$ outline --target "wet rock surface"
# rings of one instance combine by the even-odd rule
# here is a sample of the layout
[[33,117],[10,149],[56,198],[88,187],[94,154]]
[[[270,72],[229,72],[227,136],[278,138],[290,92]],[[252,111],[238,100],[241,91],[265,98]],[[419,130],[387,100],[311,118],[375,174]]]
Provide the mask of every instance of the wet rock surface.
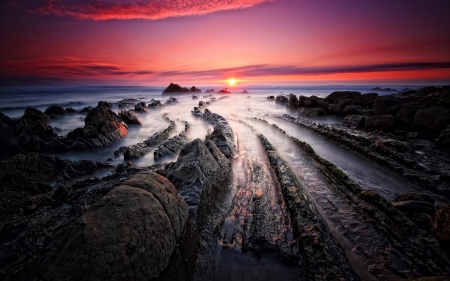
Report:
[[154,152],[154,157],[155,161],[158,161],[166,157],[173,157],[177,155],[182,148],[188,141],[189,140],[188,136],[190,128],[189,122],[185,122],[185,127],[183,131],[178,135],[165,141],[160,144]]
[[119,117],[127,124],[133,124],[142,125],[142,122],[137,114],[129,110],[123,110],[118,113]]
[[229,158],[234,156],[235,152],[234,143],[235,143],[234,136],[233,132],[229,124],[225,118],[215,113],[212,113],[209,109],[205,109],[203,116],[204,119],[210,122],[214,125],[214,130],[211,135],[207,136],[207,139],[212,140],[219,149],[225,156]]

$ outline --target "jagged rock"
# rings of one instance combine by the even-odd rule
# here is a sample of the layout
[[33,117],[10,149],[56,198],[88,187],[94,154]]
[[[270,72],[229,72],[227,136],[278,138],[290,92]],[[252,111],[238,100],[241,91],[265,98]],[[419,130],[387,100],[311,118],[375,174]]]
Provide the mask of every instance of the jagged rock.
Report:
[[[77,220],[56,232],[54,239],[47,241],[41,254],[36,260],[27,273],[28,276],[38,276],[47,280],[110,280],[114,278],[140,280],[148,280],[160,277],[162,273],[168,266],[171,255],[178,250],[177,244],[182,240],[182,233],[188,223],[188,210],[187,206],[172,184],[166,179],[152,172],[143,172],[131,178],[112,190],[91,207]],[[181,261],[177,264],[172,266],[182,267]]]
[[188,141],[188,139],[187,135],[190,128],[188,122],[185,122],[185,128],[183,132],[176,136],[167,140],[160,144],[156,150],[154,152],[154,157],[155,161],[159,161],[162,158],[167,157],[171,157],[175,156]]
[[349,105],[345,107],[344,108],[342,111],[342,115],[346,116],[351,115],[363,115],[364,113],[364,109],[357,105]]
[[300,107],[298,110],[298,116],[307,117],[312,117],[321,116],[325,115],[325,110],[324,112],[321,108],[305,107]]
[[450,204],[447,204],[446,206],[436,211],[433,215],[430,224],[431,232],[434,233],[439,241],[448,245],[450,245]]
[[337,115],[343,115],[343,111],[345,107],[352,105],[352,100],[349,98],[345,97],[343,98],[338,100],[337,104],[333,104],[329,105],[329,111]]
[[418,102],[408,102],[402,104],[396,115],[396,123],[400,126],[406,129],[414,129],[414,118],[418,110],[426,106],[422,103]]
[[198,116],[199,117],[203,116],[203,114],[197,107],[193,107],[195,108],[191,111],[194,116]]
[[63,107],[56,105],[52,105],[46,109],[44,113],[48,115],[48,116],[55,115],[62,115],[66,113],[66,112]]
[[148,111],[147,106],[148,105],[144,102],[140,102],[136,104],[135,107],[135,111],[147,112]]
[[381,115],[379,116],[367,117],[365,121],[365,128],[368,130],[379,130],[388,131],[392,130],[392,129],[394,125],[394,117],[391,115]]
[[[304,96],[300,96],[299,98],[298,105],[300,107],[311,107],[313,106],[313,102],[311,98],[309,97]],[[328,109],[328,105],[327,103],[327,107]]]
[[175,98],[171,97],[164,103],[167,105],[171,104],[178,103],[178,100]]
[[352,99],[362,95],[361,94],[360,92],[348,91],[335,91],[323,99],[326,101],[331,103],[335,103],[338,100],[345,98],[347,98]]
[[343,125],[349,128],[356,129],[364,127],[365,121],[365,117],[358,115],[349,115],[345,117],[343,121]]
[[129,107],[134,106],[138,101],[139,103],[139,100],[134,98],[126,98],[128,99],[124,99],[118,102],[118,107],[120,108],[125,107]]
[[163,94],[172,93],[178,93],[189,92],[190,90],[184,87],[182,87],[177,84],[170,83],[170,84],[163,92]]
[[286,107],[291,109],[295,109],[299,107],[299,101],[296,95],[292,94],[290,94],[289,97],[289,101],[286,106]]
[[280,95],[276,97],[275,101],[278,103],[282,104],[286,104],[290,101],[289,100],[286,96]]
[[69,107],[65,109],[65,112],[68,113],[77,113],[77,111],[71,107]]
[[394,96],[380,96],[375,99],[373,106],[374,111],[374,115],[393,115],[395,116],[400,108],[403,102],[403,101],[398,98]]
[[160,101],[158,100],[156,100],[152,99],[148,105],[148,107],[161,107],[162,105]]
[[222,153],[228,158],[232,157],[235,153],[234,144],[234,135],[233,131],[228,123],[225,118],[215,113],[212,113],[209,109],[205,109],[203,116],[206,120],[212,122],[214,126],[214,130],[207,138],[208,140],[212,140]]
[[394,202],[409,201],[413,200],[418,201],[424,201],[434,205],[435,201],[432,197],[427,194],[423,193],[418,193],[410,191],[409,191],[397,196],[394,200]]
[[378,96],[378,94],[376,93],[369,93],[367,94],[363,94],[359,96],[352,98],[352,101],[354,105],[358,105],[365,109],[369,109],[373,108],[373,105],[375,100]]
[[422,213],[433,214],[435,211],[433,204],[430,203],[425,201],[409,200],[410,201],[405,201],[393,202],[392,205],[397,209],[403,212],[417,212]]
[[268,96],[267,99],[272,100],[270,99],[275,99],[275,97],[273,96]]
[[142,125],[142,121],[140,120],[138,115],[133,112],[129,110],[123,110],[119,112],[119,117],[127,124],[135,124]]
[[88,107],[84,107],[80,112],[81,113],[86,113],[90,111],[90,110],[94,108],[90,106],[86,106]]
[[44,123],[49,120],[49,117],[44,113],[35,108],[31,107],[27,107],[25,111],[23,117],[22,115],[21,119],[28,119],[32,121],[40,121]]
[[206,105],[206,103],[202,101],[199,102],[199,107],[207,106]]
[[418,109],[414,117],[414,125],[415,127],[427,132],[436,138],[450,123],[450,110],[442,106],[432,106],[434,107],[429,107]]
[[191,92],[200,92],[202,91],[194,86],[193,85],[190,89]]

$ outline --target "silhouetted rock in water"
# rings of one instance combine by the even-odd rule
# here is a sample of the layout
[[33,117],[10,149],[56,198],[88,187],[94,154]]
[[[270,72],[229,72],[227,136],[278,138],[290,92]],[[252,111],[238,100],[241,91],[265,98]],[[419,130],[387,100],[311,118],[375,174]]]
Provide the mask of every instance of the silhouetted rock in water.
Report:
[[137,114],[129,110],[123,110],[118,113],[119,117],[127,124],[135,124],[142,125],[142,123]]
[[90,106],[88,106],[84,108],[78,113],[86,113],[90,111],[90,110],[94,108]]
[[28,120],[35,121],[39,121],[44,122],[49,120],[49,117],[44,113],[35,108],[31,107],[27,107],[25,111],[23,116],[20,118],[23,120],[30,119]]
[[375,130],[390,131],[393,129],[394,125],[394,117],[391,115],[378,115],[380,116],[367,117],[365,120],[365,128],[368,130]]
[[119,108],[126,107],[130,107],[134,106],[138,101],[139,103],[139,100],[134,98],[127,98],[122,100],[117,103]]
[[162,105],[160,101],[159,100],[155,100],[153,99],[149,102],[148,107],[161,107]]
[[432,216],[430,224],[431,231],[436,237],[440,242],[448,246],[450,246],[450,204],[447,204],[446,206],[436,211],[434,215]]
[[193,85],[190,89],[191,92],[200,92],[202,91],[194,86]]
[[206,104],[204,101],[200,101],[199,103],[199,107],[203,107],[207,105]]
[[365,121],[365,117],[357,115],[349,115],[345,117],[343,121],[343,125],[349,128],[355,129],[362,128],[364,127]]
[[247,92],[249,91],[245,90],[241,93],[249,93]]
[[321,108],[305,107],[300,107],[298,110],[298,116],[307,117],[312,117],[321,116],[325,115],[325,113]]
[[208,140],[212,140],[222,153],[228,158],[234,157],[235,152],[234,141],[234,133],[226,119],[216,113],[212,113],[209,109],[205,109],[203,115],[204,119],[210,122],[214,125],[214,130],[207,138]]
[[192,95],[192,99],[198,99],[198,96],[194,95]]
[[65,109],[65,112],[68,113],[77,113],[77,111],[71,107],[69,107]]
[[190,127],[189,123],[185,121],[185,129],[180,134],[161,143],[158,147],[154,152],[154,157],[155,161],[159,161],[161,159],[165,157],[173,157],[177,155],[181,149],[188,141],[188,134]]
[[282,95],[278,95],[280,96],[276,96],[275,101],[278,103],[282,104],[286,104],[290,101],[289,100],[286,96]]
[[195,107],[194,108],[191,112],[194,116],[198,116],[199,117],[203,116],[203,113],[198,109],[200,108]]
[[176,162],[171,164],[167,165],[162,173],[173,183],[189,207],[191,215],[196,219],[197,223],[200,227],[205,223],[205,220],[209,212],[224,193],[228,189],[231,182],[231,165],[229,160],[223,155],[212,141],[206,141],[203,143],[200,139],[197,139],[185,145],[182,149]]
[[217,93],[230,94],[232,93],[226,88],[218,91],[217,92]]
[[44,113],[48,115],[49,116],[62,115],[66,113],[66,112],[63,107],[56,105],[52,105],[46,109]]
[[[180,280],[190,276],[180,276],[190,271],[186,268],[193,263],[184,261],[194,257],[186,255],[189,251],[189,243],[184,238],[196,239],[192,236],[193,229],[190,225],[187,205],[172,184],[165,178],[152,172],[141,172],[110,191],[95,203],[77,219],[56,230],[52,239],[46,240],[41,254],[32,261],[27,269],[16,276],[18,280],[25,279],[35,276],[49,280],[110,280],[116,278],[131,278],[135,280]],[[191,241],[194,246],[195,241]]]
[[165,102],[165,105],[169,105],[171,104],[178,103],[178,100],[176,99],[177,98],[171,97]]
[[275,97],[273,96],[268,96],[267,99],[270,100],[275,99]]
[[289,101],[286,106],[286,107],[291,109],[295,109],[299,107],[298,100],[297,96],[293,94],[290,94],[289,97]]
[[215,93],[215,90],[214,89],[210,89],[205,91],[207,93]]
[[190,92],[190,90],[188,88],[184,87],[182,87],[177,84],[170,83],[170,84],[163,92],[163,94],[172,93],[183,93]]
[[146,103],[144,102],[140,102],[136,104],[135,107],[135,111],[146,112],[148,112],[148,108]]
[[352,91],[335,91],[323,99],[326,101],[331,103],[335,103],[339,100],[346,98],[352,99],[357,97],[362,95],[361,94],[360,92]]

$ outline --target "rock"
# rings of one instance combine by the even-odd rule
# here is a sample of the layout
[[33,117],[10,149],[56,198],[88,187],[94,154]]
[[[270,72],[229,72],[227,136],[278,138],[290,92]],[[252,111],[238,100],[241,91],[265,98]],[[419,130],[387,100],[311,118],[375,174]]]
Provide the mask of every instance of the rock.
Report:
[[410,191],[409,191],[397,196],[394,200],[394,202],[409,201],[413,200],[418,201],[424,201],[434,205],[435,201],[434,198],[433,198],[427,194],[423,193],[418,193]]
[[99,101],[98,103],[98,107],[103,107],[108,109],[111,108],[111,103],[109,103],[105,101]]
[[170,83],[170,84],[163,92],[163,94],[172,93],[182,93],[189,92],[190,90],[184,87],[182,87],[177,84]]
[[136,104],[135,107],[135,111],[147,112],[148,111],[147,106],[148,105],[144,102],[140,102]]
[[226,88],[218,91],[217,92],[217,93],[230,94],[231,92]]
[[164,103],[167,105],[171,104],[178,103],[178,100],[175,98],[171,97]]
[[199,107],[207,106],[206,105],[206,103],[202,101],[199,102]]
[[[27,273],[28,277],[35,276],[48,280],[111,280],[115,277],[137,280],[148,280],[159,277],[169,264],[170,257],[177,251],[177,245],[182,239],[182,234],[188,222],[188,210],[187,206],[172,184],[166,179],[152,172],[141,172],[112,190],[92,206],[79,218],[65,228],[58,231],[52,240],[47,240],[42,253]],[[182,267],[181,262],[175,266]]]
[[71,107],[69,107],[65,109],[65,112],[68,113],[77,113],[77,111]]
[[206,90],[206,93],[215,93],[215,90],[213,89],[208,89],[210,90]]
[[444,87],[440,96],[439,103],[441,105],[447,107],[445,108],[450,108],[450,87]]
[[194,86],[193,85],[190,89],[190,92],[200,92],[202,91]]
[[249,93],[247,92],[249,91],[245,90],[241,93]]
[[391,115],[379,115],[381,116],[366,117],[365,124],[365,128],[368,130],[379,130],[388,131],[392,130],[392,129],[394,125],[394,117]]
[[375,116],[380,115],[393,115],[395,116],[400,108],[403,102],[398,98],[394,96],[380,96],[375,99],[373,106]]
[[192,99],[198,99],[198,96],[194,95],[192,95]]
[[285,104],[289,103],[289,99],[286,96],[280,95],[278,96],[277,96],[275,100],[276,102],[281,104]]
[[343,125],[349,128],[356,129],[364,127],[365,121],[365,117],[358,115],[349,115],[345,117],[343,121]]
[[128,99],[124,99],[118,102],[118,107],[120,108],[125,107],[129,107],[134,106],[138,101],[139,103],[139,100],[134,98],[126,98]]
[[337,115],[343,115],[343,111],[345,107],[352,105],[352,100],[349,98],[345,98],[347,97],[338,100],[337,104],[329,105],[329,111]]
[[198,116],[199,117],[203,116],[203,113],[198,109],[200,108],[194,107],[195,108],[191,111],[194,116]]
[[269,96],[266,98],[270,100],[271,99],[275,99],[275,97],[273,96]]
[[49,117],[44,113],[35,108],[31,107],[27,107],[25,111],[23,117],[22,115],[21,119],[27,119],[33,121],[40,121],[44,123],[49,120]]
[[396,115],[396,123],[403,128],[409,130],[413,130],[415,126],[414,125],[414,118],[418,110],[424,107],[425,107],[425,105],[419,102],[407,102],[402,104]]
[[446,206],[436,211],[433,215],[430,223],[430,227],[431,231],[437,238],[440,242],[445,244],[450,245],[450,204],[447,204]]
[[148,107],[161,107],[162,105],[160,101],[158,100],[154,100],[152,99],[148,105]]
[[63,107],[56,105],[52,105],[46,109],[44,113],[48,115],[48,116],[55,115],[62,115],[66,113],[66,112]]
[[[311,98],[309,97],[304,96],[300,96],[299,98],[298,105],[300,107],[309,107],[313,106],[313,102]],[[327,107],[328,109],[328,105],[327,103]]]
[[375,100],[378,96],[378,94],[376,93],[369,93],[367,94],[363,94],[359,96],[352,98],[352,101],[354,105],[358,105],[362,107],[364,109],[369,109],[373,108],[373,105]]
[[450,143],[450,129],[448,126],[447,129],[442,130],[441,134],[440,135],[436,141],[437,143],[445,145],[449,145]]
[[183,132],[178,135],[163,142],[162,142],[154,152],[154,157],[155,161],[158,161],[165,157],[172,157],[176,156],[184,145],[188,142],[188,138],[187,135],[190,128],[189,123],[185,121],[185,128]]
[[393,202],[392,205],[397,209],[403,212],[416,212],[430,214],[430,215],[434,213],[435,211],[433,204],[430,203],[425,201],[409,200],[410,201],[405,201]]
[[206,120],[213,123],[214,129],[211,135],[207,136],[207,140],[212,140],[221,152],[228,158],[233,157],[235,153],[234,142],[234,135],[233,131],[231,127],[225,118],[215,113],[212,113],[209,109],[205,109],[203,116]]
[[435,138],[438,137],[442,130],[444,130],[450,123],[450,110],[442,106],[434,106],[418,109],[414,117],[414,126],[419,129],[420,129],[430,134]]
[[299,101],[296,95],[292,94],[290,94],[289,97],[289,101],[286,106],[286,107],[291,109],[295,109],[299,107]]
[[325,115],[325,110],[324,112],[321,108],[305,107],[300,107],[298,110],[298,116],[307,117],[312,117],[321,116]]
[[325,99],[324,100],[330,103],[334,103],[338,100],[345,98],[353,99],[359,96],[361,96],[361,94],[360,92],[352,91],[336,91],[325,97]]
[[90,111],[90,110],[94,108],[90,106],[88,106],[84,108],[79,112],[82,113],[86,113]]
[[133,112],[129,110],[123,110],[118,113],[119,117],[127,124],[135,124],[142,125],[142,121],[140,120],[138,115]]
[[342,111],[342,115],[346,116],[351,115],[363,115],[364,113],[364,109],[357,105],[347,105]]

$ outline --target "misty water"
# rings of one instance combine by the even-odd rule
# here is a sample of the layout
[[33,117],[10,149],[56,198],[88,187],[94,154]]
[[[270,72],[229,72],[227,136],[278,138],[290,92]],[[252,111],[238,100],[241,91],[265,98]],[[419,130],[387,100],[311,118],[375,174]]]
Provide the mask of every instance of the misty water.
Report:
[[[258,117],[278,126],[289,135],[309,143],[318,154],[336,165],[365,189],[372,189],[390,201],[405,191],[419,191],[418,187],[405,181],[387,170],[306,129],[273,116],[275,114],[297,115],[266,97],[292,93],[299,95],[324,97],[336,90],[357,90],[363,93],[372,92],[369,87],[333,86],[328,87],[284,87],[248,88],[245,94],[237,90],[229,95],[197,93],[198,99],[193,99],[190,94],[161,95],[162,89],[151,87],[98,87],[55,89],[15,89],[3,90],[0,97],[0,111],[12,118],[21,118],[26,107],[31,106],[43,111],[52,104],[81,111],[86,106],[95,106],[100,101],[112,102],[112,110],[116,112],[133,107],[119,109],[117,102],[127,98],[135,98],[147,102],[153,99],[160,100],[163,104],[170,96],[177,97],[178,103],[150,109],[148,113],[138,113],[143,125],[129,125],[128,136],[107,146],[91,150],[47,153],[63,159],[109,161],[115,164],[126,163],[122,155],[116,157],[113,152],[121,147],[140,143],[155,133],[164,130],[169,124],[165,117],[176,122],[176,127],[170,138],[184,131],[184,122],[188,122],[191,128],[188,134],[190,140],[197,138],[204,140],[212,126],[202,119],[191,114],[191,110],[201,101],[214,101],[206,108],[227,118],[238,139],[238,155],[233,161],[234,183],[225,208],[222,227],[215,237],[216,241],[212,251],[208,253],[209,264],[205,275],[212,280],[270,280],[282,276],[284,280],[298,280],[301,276],[302,261],[292,237],[289,219],[281,194],[256,134],[263,133],[293,169],[324,216],[330,228],[346,251],[353,266],[360,276],[369,276],[361,263],[367,258],[369,264],[378,262],[379,257],[375,255],[368,257],[362,253],[352,252],[352,237],[364,237],[367,247],[377,247],[374,241],[381,236],[370,225],[356,230],[354,222],[365,222],[331,190],[324,188],[323,181],[305,161],[303,155],[293,145],[290,139],[266,123],[251,118]],[[73,129],[84,126],[85,113],[69,113],[47,122],[61,135],[65,136]],[[138,166],[147,166],[155,164],[152,150],[142,158],[130,160]],[[336,117],[323,117],[315,120],[326,123],[340,123],[343,119]],[[264,241],[267,248],[259,256],[257,248],[251,241]],[[89,176],[101,177],[113,173],[113,170],[101,170]],[[330,203],[339,207],[340,215],[333,212]],[[159,160],[159,162],[173,162],[176,157]],[[337,230],[343,227],[349,228],[347,235]],[[379,92],[380,95],[391,93]],[[243,125],[239,120],[248,124]]]

